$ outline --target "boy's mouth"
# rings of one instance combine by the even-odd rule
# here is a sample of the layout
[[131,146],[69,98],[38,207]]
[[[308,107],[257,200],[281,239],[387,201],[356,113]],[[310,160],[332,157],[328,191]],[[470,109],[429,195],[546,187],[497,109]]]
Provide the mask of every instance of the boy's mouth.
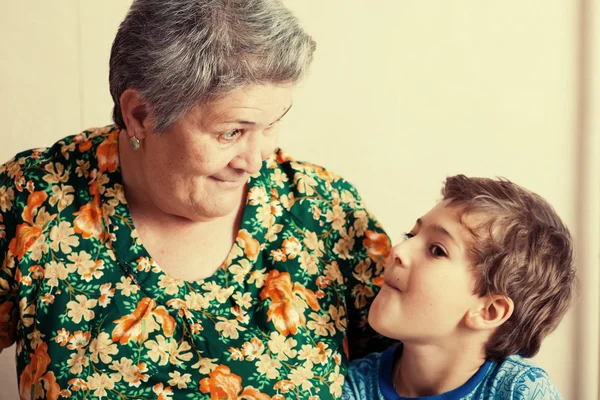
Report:
[[400,292],[402,292],[402,291],[393,280],[389,279],[384,276],[384,283],[394,289]]

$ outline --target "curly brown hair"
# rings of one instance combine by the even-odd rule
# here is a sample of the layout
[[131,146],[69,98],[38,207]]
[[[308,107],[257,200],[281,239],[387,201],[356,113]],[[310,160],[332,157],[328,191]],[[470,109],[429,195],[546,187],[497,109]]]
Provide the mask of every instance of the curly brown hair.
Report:
[[[446,179],[442,192],[443,200],[459,208],[462,222],[474,238],[469,255],[473,263],[476,280],[474,293],[479,296],[498,294],[510,298],[514,304],[514,310],[509,319],[494,332],[485,347],[486,357],[492,360],[500,360],[515,353],[530,358],[539,351],[542,340],[554,330],[572,303],[576,284],[572,240],[569,231],[549,203],[540,196],[505,179],[474,178],[458,175]],[[477,217],[469,219],[471,226],[464,222],[467,215]]]

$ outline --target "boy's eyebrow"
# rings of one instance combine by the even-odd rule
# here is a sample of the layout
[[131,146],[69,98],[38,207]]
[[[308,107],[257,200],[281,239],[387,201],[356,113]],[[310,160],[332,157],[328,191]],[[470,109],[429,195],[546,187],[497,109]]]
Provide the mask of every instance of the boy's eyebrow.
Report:
[[[460,248],[459,244],[458,243],[455,239],[445,228],[438,224],[436,224],[431,226],[432,229],[440,234],[449,238],[456,246]],[[416,223],[419,227],[422,225],[422,221],[420,217],[419,219],[417,219]]]

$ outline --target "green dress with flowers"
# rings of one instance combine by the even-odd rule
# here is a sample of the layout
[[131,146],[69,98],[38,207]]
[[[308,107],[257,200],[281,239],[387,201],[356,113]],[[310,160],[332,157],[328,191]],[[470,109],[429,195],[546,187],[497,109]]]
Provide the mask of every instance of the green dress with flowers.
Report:
[[354,188],[338,176],[315,165],[297,162],[278,149],[249,182],[246,207],[237,239],[224,263],[212,277],[191,283],[170,277],[154,262],[137,235],[124,193],[118,161],[118,129],[112,126],[85,131],[57,142],[53,147],[22,152],[0,168],[0,350],[16,342],[20,398],[195,399],[328,399],[340,397],[348,360],[388,345],[369,329],[365,319],[382,271],[381,258],[390,247],[386,234],[363,206]]

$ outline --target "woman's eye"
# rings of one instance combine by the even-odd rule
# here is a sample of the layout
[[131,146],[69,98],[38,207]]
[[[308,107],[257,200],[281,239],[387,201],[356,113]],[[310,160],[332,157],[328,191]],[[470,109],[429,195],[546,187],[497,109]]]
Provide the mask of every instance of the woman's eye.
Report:
[[235,130],[230,131],[223,134],[221,136],[224,140],[229,141],[233,140],[239,136],[243,132],[239,129],[235,129]]
[[441,246],[437,245],[431,245],[430,248],[430,252],[432,256],[436,258],[440,258],[447,257],[447,255],[445,251]]

